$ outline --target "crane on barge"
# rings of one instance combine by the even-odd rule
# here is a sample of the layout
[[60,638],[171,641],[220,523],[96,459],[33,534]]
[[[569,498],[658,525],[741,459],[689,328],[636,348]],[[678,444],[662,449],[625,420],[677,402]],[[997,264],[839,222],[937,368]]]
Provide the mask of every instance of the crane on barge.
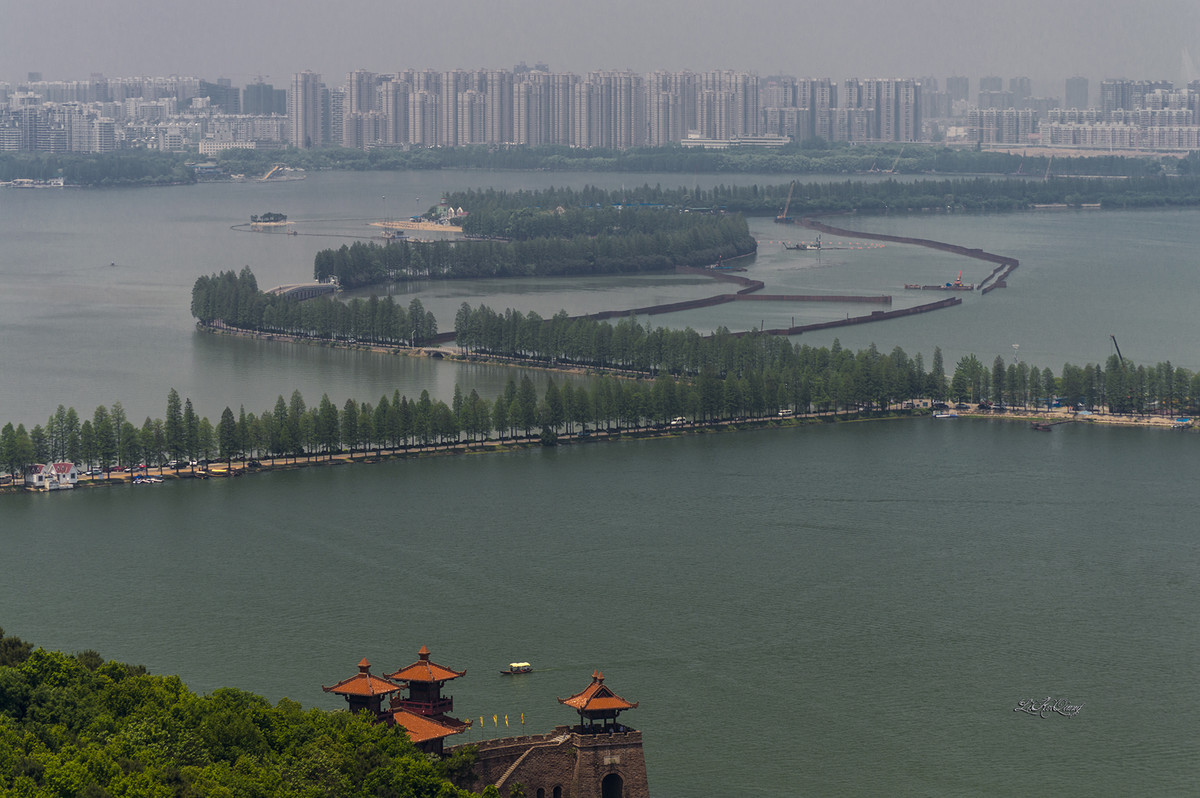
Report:
[[789,192],[782,213],[776,217],[776,223],[787,224],[792,222],[791,218],[788,215],[790,204],[797,181],[793,180],[789,188]]

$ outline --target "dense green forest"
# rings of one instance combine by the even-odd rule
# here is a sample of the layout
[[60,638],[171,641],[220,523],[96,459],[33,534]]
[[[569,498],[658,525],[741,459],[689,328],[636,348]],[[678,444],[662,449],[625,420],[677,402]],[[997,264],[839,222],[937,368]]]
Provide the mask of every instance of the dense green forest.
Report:
[[[286,697],[273,706],[261,696],[226,687],[204,696],[193,693],[177,677],[150,675],[145,668],[106,660],[93,650],[70,655],[37,648],[0,630],[0,794],[32,797],[179,796],[183,798],[205,796],[370,796],[374,798],[464,798],[472,794],[456,787],[448,780],[456,771],[471,766],[469,753],[435,761],[417,750],[399,728],[376,724],[364,713],[307,710]],[[322,675],[313,674],[314,691]]]
[[317,148],[306,150],[225,150],[217,156],[221,166],[232,173],[265,173],[275,162],[308,169],[383,170],[414,170],[452,168],[695,174],[853,174],[885,170],[905,174],[935,173],[1044,175],[1051,168],[1055,174],[1134,176],[1200,172],[1200,162],[1195,153],[1184,159],[1111,156],[1049,158],[928,144],[830,143],[816,138],[777,149],[749,148],[709,151],[675,145],[618,150],[547,145],[535,147],[486,145],[411,149],[371,149]]
[[625,273],[669,270],[678,265],[700,267],[755,252],[757,245],[743,216],[718,213],[686,213],[659,207],[596,207],[525,205],[518,207],[480,204],[470,206],[463,232],[489,240],[413,242],[404,239],[380,245],[361,242],[316,254],[313,274],[318,281],[336,278],[343,287],[349,288],[395,280]]
[[196,182],[195,173],[188,162],[194,158],[175,153],[144,150],[129,150],[100,155],[80,153],[0,153],[0,181],[9,181],[20,178],[46,180],[61,177],[70,185],[94,187],[187,184]]

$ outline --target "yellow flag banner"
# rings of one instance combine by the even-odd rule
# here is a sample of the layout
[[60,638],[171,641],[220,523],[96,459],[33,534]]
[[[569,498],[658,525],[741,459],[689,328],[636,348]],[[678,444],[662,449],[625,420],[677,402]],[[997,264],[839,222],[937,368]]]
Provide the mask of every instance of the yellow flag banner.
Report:
[[524,725],[525,725],[525,717],[523,711],[521,714],[521,724]]
[[498,727],[498,716],[494,714],[493,717],[493,721],[494,725]]
[[507,714],[505,716],[505,720],[506,728],[509,727],[509,720]]
[[481,730],[484,726],[484,718],[482,715],[480,718],[480,728]]

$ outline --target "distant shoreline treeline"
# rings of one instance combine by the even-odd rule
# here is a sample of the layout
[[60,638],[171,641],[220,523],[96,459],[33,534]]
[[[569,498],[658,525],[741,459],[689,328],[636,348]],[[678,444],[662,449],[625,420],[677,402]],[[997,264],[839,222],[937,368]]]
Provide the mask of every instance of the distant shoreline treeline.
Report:
[[90,187],[151,186],[191,184],[196,182],[195,170],[188,163],[190,159],[180,154],[148,150],[124,150],[105,154],[68,153],[0,153],[0,181],[11,181],[17,179],[47,180],[62,177],[68,185]]
[[1081,206],[1094,204],[1106,209],[1153,207],[1192,207],[1200,205],[1200,177],[1158,177],[1110,180],[1058,177],[1042,180],[988,177],[925,179],[902,181],[891,179],[873,182],[855,180],[769,184],[672,187],[642,185],[614,191],[587,187],[580,189],[549,189],[537,192],[500,192],[489,190],[457,192],[447,195],[450,205],[471,209],[478,205],[486,218],[489,206],[500,196],[505,204],[520,200],[552,207],[569,201],[582,204],[615,203],[633,207],[650,206],[711,209],[750,216],[778,216],[787,205],[789,217],[853,212],[867,214],[917,212],[994,212],[1020,210],[1049,205]]
[[738,148],[711,151],[674,145],[623,149],[579,148],[552,145],[495,147],[490,145],[403,149],[377,148],[370,150],[319,148],[304,150],[225,150],[217,155],[218,162],[231,172],[263,173],[275,162],[308,169],[336,169],[360,171],[395,170],[465,169],[694,174],[860,174],[887,169],[896,173],[1004,174],[1044,175],[1052,165],[1055,174],[1141,176],[1200,171],[1200,156],[1157,158],[1134,154],[1072,157],[1069,149],[1056,158],[930,144],[865,142],[832,144],[816,138],[778,148]]
[[[369,151],[336,147],[305,149],[224,150],[213,157],[226,174],[265,174],[275,163],[312,170],[379,171],[411,171],[449,169],[697,174],[769,174],[792,175],[872,173],[884,168],[896,174],[1042,174],[1128,177],[1200,173],[1200,153],[1193,152],[1183,158],[1124,155],[1073,157],[1068,149],[1056,157],[948,147],[935,144],[835,143],[813,140],[769,150],[752,148],[710,151],[673,145],[622,150],[572,148],[560,146],[477,146],[403,149],[377,148]],[[108,153],[0,153],[0,180],[65,178],[69,184],[91,187],[193,183],[198,179],[189,165],[198,159],[195,153],[170,153],[144,149],[131,149]]]

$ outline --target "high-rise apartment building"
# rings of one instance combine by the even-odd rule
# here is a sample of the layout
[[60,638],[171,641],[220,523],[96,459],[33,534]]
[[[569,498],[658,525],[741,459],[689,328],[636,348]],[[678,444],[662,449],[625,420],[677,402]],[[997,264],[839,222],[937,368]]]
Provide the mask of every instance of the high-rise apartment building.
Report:
[[382,105],[381,110],[385,119],[384,126],[383,143],[389,145],[400,145],[408,142],[409,138],[408,132],[409,116],[408,110],[409,92],[409,87],[407,83],[397,80],[385,80],[380,87],[380,94]]
[[1009,90],[1013,96],[1015,107],[1022,107],[1024,101],[1033,96],[1032,87],[1032,80],[1026,76],[1009,78]]
[[969,77],[955,76],[946,79],[946,91],[950,96],[950,102],[966,102],[970,96],[969,83]]
[[375,73],[365,70],[356,70],[349,73],[347,77],[347,113],[360,114],[378,110],[377,97],[377,77]]
[[1090,104],[1089,97],[1089,84],[1087,77],[1076,76],[1067,79],[1065,84],[1064,107],[1081,109],[1088,108]]
[[287,115],[287,90],[276,90],[273,85],[261,81],[245,86],[242,92],[242,113],[249,115],[269,115],[274,114]]
[[1102,81],[1100,88],[1100,106],[1102,111],[1109,112],[1116,110],[1133,110],[1143,107],[1144,99],[1147,94],[1160,89],[1170,91],[1174,88],[1170,81],[1138,81],[1119,79]]
[[321,145],[325,138],[322,123],[321,80],[320,75],[310,70],[294,73],[288,96],[288,114],[291,127],[290,143],[294,148],[305,149]]

